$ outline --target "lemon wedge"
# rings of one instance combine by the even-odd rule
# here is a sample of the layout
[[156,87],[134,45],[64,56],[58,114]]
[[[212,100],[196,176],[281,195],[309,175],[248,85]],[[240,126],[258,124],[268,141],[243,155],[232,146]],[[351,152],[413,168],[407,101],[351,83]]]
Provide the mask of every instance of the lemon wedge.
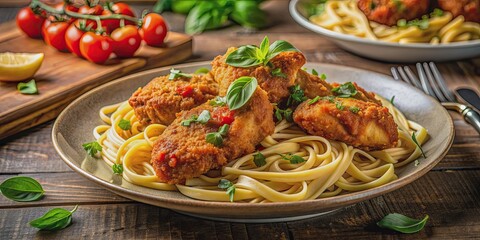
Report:
[[32,77],[37,71],[40,67],[43,61],[44,57],[44,53],[17,53],[5,52],[0,54],[0,81],[19,81],[27,79]]

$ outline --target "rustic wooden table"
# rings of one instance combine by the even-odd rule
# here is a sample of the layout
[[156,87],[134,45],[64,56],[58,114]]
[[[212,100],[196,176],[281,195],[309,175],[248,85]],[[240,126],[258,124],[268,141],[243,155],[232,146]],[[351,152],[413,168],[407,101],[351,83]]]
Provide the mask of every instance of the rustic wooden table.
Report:
[[[51,239],[76,239],[81,238],[92,239],[145,238],[180,239],[284,239],[354,238],[370,239],[425,238],[462,239],[480,237],[480,136],[455,113],[451,113],[454,120],[456,136],[452,147],[445,158],[430,172],[415,182],[394,192],[346,208],[333,215],[292,222],[261,224],[248,224],[208,221],[183,215],[170,210],[139,203],[116,195],[94,184],[80,176],[67,167],[54,150],[51,139],[52,121],[2,140],[0,144],[0,181],[15,175],[29,176],[39,180],[48,193],[41,201],[26,203],[14,202],[0,196],[0,239]],[[268,1],[265,6],[272,23],[269,28],[256,32],[248,31],[235,26],[194,36],[194,56],[190,61],[208,60],[224,52],[227,47],[244,44],[259,43],[266,34],[272,40],[283,39],[292,43],[305,53],[309,61],[351,66],[388,74],[392,65],[365,59],[345,52],[327,40],[297,25],[289,15],[286,0]],[[464,85],[480,89],[480,58],[439,64],[439,68],[452,88]],[[55,232],[41,232],[26,225],[29,221],[40,216],[52,207],[62,207],[70,209],[78,203],[79,207],[73,218],[73,224],[66,229]],[[386,214],[396,212],[418,218],[429,215],[430,219],[423,230],[413,235],[406,235],[378,229],[374,224]],[[173,30],[181,31],[184,20],[182,16],[167,14],[167,18]],[[13,19],[19,8],[0,8],[0,22]],[[148,5],[137,5],[139,11]]]

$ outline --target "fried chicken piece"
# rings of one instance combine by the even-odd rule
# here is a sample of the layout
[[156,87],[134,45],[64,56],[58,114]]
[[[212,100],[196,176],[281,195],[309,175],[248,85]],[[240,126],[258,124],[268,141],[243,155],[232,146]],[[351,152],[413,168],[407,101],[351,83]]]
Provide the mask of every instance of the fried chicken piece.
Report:
[[324,137],[328,139],[340,141],[352,146],[366,150],[378,150],[393,147],[397,144],[398,138],[397,126],[387,108],[373,103],[350,98],[326,97],[313,104],[306,102],[301,103],[294,113],[293,121],[310,134]]
[[184,77],[179,77],[173,80],[168,80],[169,76],[158,77],[149,82],[146,86],[137,90],[129,99],[129,103],[134,109],[136,116],[144,126],[154,123],[169,125],[176,118],[176,114],[183,110],[188,110],[201,104],[218,95],[218,85],[210,73],[203,75],[193,75],[192,78]]
[[[158,177],[163,182],[173,184],[180,183],[184,183],[186,179],[200,176],[210,170],[219,168],[228,162],[237,158],[255,151],[255,146],[259,144],[263,139],[274,132],[273,108],[268,99],[267,93],[258,86],[255,92],[247,104],[241,108],[233,111],[228,110],[228,107],[215,107],[205,103],[193,109],[179,113],[173,123],[167,127],[154,144],[151,161]],[[227,116],[233,113],[233,118],[227,134],[223,138],[223,146],[218,147],[206,141],[206,133],[217,132],[223,120],[221,116]],[[208,110],[211,115],[211,119],[207,124],[197,123],[192,123],[188,126],[181,126],[182,120],[189,119],[194,115],[200,115],[203,110]]]
[[[217,80],[219,84],[219,95],[225,95],[231,83],[240,77],[245,76],[255,77],[258,81],[260,87],[266,91],[267,91],[270,102],[275,103],[279,102],[282,99],[289,96],[289,88],[294,85],[297,73],[306,61],[305,56],[300,52],[283,52],[273,58],[270,62],[274,67],[264,66],[263,65],[245,68],[231,66],[225,63],[227,56],[237,49],[232,47],[228,49],[225,55],[217,56],[212,63],[212,71],[215,80]],[[282,73],[286,75],[286,77],[276,76],[272,75],[272,70],[280,68]]]
[[454,17],[456,17],[460,15],[464,16],[466,21],[470,21],[480,23],[480,0],[454,0],[456,1],[448,0],[438,0],[438,4],[439,6],[442,10],[451,12]]
[[390,26],[396,25],[398,20],[402,19],[411,20],[422,17],[422,15],[426,14],[429,8],[430,2],[429,0],[359,0],[358,5],[359,9],[364,13],[369,20],[382,24]]

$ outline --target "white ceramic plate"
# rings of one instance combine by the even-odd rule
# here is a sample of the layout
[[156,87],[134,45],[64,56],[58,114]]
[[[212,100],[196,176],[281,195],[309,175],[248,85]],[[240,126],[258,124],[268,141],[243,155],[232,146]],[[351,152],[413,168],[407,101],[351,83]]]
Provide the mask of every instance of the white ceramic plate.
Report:
[[308,2],[308,0],[291,0],[289,7],[290,13],[294,20],[302,26],[327,38],[334,42],[342,48],[353,53],[366,57],[378,60],[392,62],[398,62],[451,61],[461,59],[472,58],[480,55],[480,40],[439,45],[433,45],[425,43],[403,44],[377,41],[358,37],[328,30],[309,21],[304,2]]
[[[431,139],[422,147],[427,155],[427,159],[422,159],[420,165],[416,166],[412,163],[398,170],[398,179],[383,186],[359,192],[350,193],[333,197],[299,202],[258,204],[241,203],[209,202],[192,199],[177,192],[156,190],[131,184],[112,174],[111,169],[105,164],[103,160],[87,158],[81,144],[95,140],[92,133],[96,125],[103,124],[98,115],[99,110],[103,106],[123,101],[129,98],[138,87],[143,86],[156,76],[169,74],[170,67],[160,68],[134,74],[103,85],[85,94],[70,104],[60,115],[53,126],[52,137],[55,148],[66,164],[79,174],[107,189],[120,195],[138,201],[209,219],[246,222],[266,222],[296,220],[321,215],[392,191],[412,182],[426,173],[439,162],[447,152],[453,140],[453,123],[446,110],[437,102],[420,91],[406,84],[392,80],[389,76],[363,70],[335,65],[308,63],[305,67],[314,68],[320,72],[327,74],[329,80],[338,82],[355,81],[364,88],[389,98],[395,95],[395,103],[405,114],[409,118],[421,124],[427,128]],[[185,72],[192,72],[201,67],[210,67],[210,62],[202,62],[178,65],[174,68]]]

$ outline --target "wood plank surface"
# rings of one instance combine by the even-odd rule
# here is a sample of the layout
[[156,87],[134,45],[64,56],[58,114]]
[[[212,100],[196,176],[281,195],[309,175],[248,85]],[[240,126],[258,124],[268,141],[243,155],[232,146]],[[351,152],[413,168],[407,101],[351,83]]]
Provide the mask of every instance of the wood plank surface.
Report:
[[[18,203],[0,197],[0,239],[282,239],[478,239],[480,233],[480,136],[457,113],[451,112],[455,127],[455,139],[452,147],[444,159],[430,172],[418,180],[398,190],[346,208],[330,215],[300,221],[262,224],[229,223],[205,220],[187,216],[165,209],[138,203],[109,192],[71,171],[56,153],[51,142],[52,121],[43,124],[0,141],[0,181],[15,175],[31,176],[39,180],[48,193],[40,202]],[[250,43],[259,43],[266,34],[271,40],[284,39],[290,41],[306,55],[309,61],[328,63],[356,67],[390,75],[390,68],[397,64],[388,64],[362,58],[344,51],[329,41],[297,25],[288,15],[288,0],[271,0],[263,4],[272,24],[262,31],[253,31],[234,26],[194,36],[192,61],[208,60],[225,51],[227,47]],[[439,68],[451,89],[461,86],[468,86],[480,90],[480,58],[439,64]],[[76,204],[80,205],[74,216],[72,226],[57,232],[42,232],[27,226],[29,221],[40,216],[53,207],[63,207],[70,210]],[[374,224],[386,214],[396,212],[420,219],[427,214],[431,217],[424,230],[412,235],[407,235],[379,229]],[[177,14],[166,14],[167,20],[174,31],[183,31],[184,18]],[[5,16],[0,7],[0,19]]]
[[183,61],[192,55],[192,38],[185,34],[170,32],[166,39],[164,48],[155,48],[142,44],[134,58],[123,59],[111,58],[103,65],[94,64],[70,53],[63,53],[45,44],[42,40],[29,38],[18,29],[12,21],[0,27],[5,30],[0,37],[0,52],[43,52],[45,56],[43,64],[34,77],[36,81],[39,94],[33,95],[23,95],[16,90],[17,82],[0,82],[0,101],[4,104],[0,105],[0,138],[4,137],[52,119],[57,116],[66,105],[82,94],[93,88],[111,80],[135,71],[173,64]]

